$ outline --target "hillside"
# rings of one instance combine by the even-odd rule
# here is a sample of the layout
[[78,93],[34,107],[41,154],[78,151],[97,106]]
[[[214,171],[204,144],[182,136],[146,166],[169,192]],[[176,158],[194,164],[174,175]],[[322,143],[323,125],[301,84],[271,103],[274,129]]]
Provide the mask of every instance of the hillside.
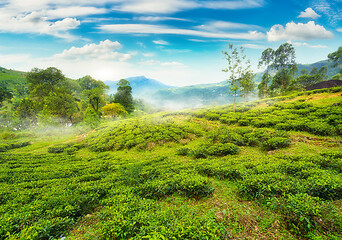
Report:
[[318,67],[316,68],[319,69],[324,66],[328,66],[328,70],[327,74],[329,78],[333,77],[335,75],[339,72],[342,67],[342,65],[341,61],[337,67],[333,67],[334,63],[330,61],[326,60],[322,60],[315,63],[309,64],[298,64],[298,72],[300,73],[301,70],[304,69],[308,70],[310,72],[314,67]]
[[1,140],[0,152],[0,239],[204,239],[342,239],[342,110],[341,87],[300,93],[290,96],[266,99],[239,105],[234,113],[231,105],[174,112],[166,112],[140,117],[103,122],[96,130],[81,133],[79,128],[46,129],[40,132],[29,131],[15,134],[6,140]]
[[0,86],[10,91],[15,95],[22,96],[26,94],[27,84],[25,77],[25,72],[16,71],[14,70],[10,70],[0,67]]

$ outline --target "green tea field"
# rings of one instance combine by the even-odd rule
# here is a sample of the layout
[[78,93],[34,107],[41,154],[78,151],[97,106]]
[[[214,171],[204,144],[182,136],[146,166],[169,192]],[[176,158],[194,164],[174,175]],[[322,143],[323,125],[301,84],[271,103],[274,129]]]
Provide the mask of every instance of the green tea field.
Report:
[[93,131],[82,133],[70,130],[66,133],[38,134],[31,132],[19,134],[12,139],[0,140],[0,239],[61,239],[65,240],[80,239],[245,239],[342,239],[342,88],[334,88],[327,91],[302,92],[292,96],[261,100],[244,104],[238,104],[234,113],[232,105],[174,112],[165,112],[103,123]]

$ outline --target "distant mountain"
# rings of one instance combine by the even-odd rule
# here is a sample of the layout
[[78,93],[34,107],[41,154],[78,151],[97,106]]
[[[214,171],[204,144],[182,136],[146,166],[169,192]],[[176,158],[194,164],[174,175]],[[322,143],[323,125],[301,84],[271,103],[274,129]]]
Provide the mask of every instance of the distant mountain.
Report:
[[[124,78],[129,81],[132,88],[132,93],[134,97],[138,98],[142,98],[144,99],[152,94],[154,94],[156,91],[168,88],[173,88],[173,86],[166,85],[156,80],[147,78],[144,76],[136,76],[138,77],[134,77]],[[110,93],[115,93],[117,90],[117,85],[118,81],[104,81],[104,83],[110,87]]]
[[[173,109],[177,109],[191,107],[200,107],[206,105],[212,105],[216,104],[218,105],[225,104],[229,103],[233,101],[233,97],[227,94],[228,92],[228,85],[226,81],[218,83],[212,84],[204,84],[182,87],[175,88],[169,89],[163,89],[156,92],[152,97],[152,105],[155,101],[155,103],[165,108]],[[149,101],[148,99],[145,100]]]

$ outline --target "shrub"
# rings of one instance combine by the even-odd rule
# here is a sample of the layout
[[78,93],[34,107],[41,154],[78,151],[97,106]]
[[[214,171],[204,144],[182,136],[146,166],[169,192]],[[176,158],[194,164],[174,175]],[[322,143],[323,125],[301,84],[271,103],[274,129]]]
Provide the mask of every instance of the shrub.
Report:
[[63,153],[65,149],[65,146],[55,146],[53,147],[49,147],[48,149],[48,153]]
[[281,137],[274,137],[262,142],[260,146],[262,150],[269,151],[287,147],[290,146],[291,142],[291,140],[287,138]]
[[286,195],[286,197],[279,200],[273,199],[268,203],[271,207],[281,213],[283,216],[289,229],[296,234],[301,235],[308,233],[311,230],[316,228],[320,225],[322,221],[323,215],[331,211],[331,205],[323,202],[317,197],[313,197],[305,193],[297,193],[299,194],[291,195],[293,194]]
[[187,156],[190,152],[192,150],[186,147],[181,147],[183,148],[180,148],[176,150],[176,154],[182,156]]
[[17,136],[13,133],[8,131],[5,131],[1,133],[1,138],[5,140],[12,139],[13,139]]
[[239,147],[232,143],[217,143],[208,148],[208,155],[213,156],[219,156],[234,155],[238,154],[239,150]]

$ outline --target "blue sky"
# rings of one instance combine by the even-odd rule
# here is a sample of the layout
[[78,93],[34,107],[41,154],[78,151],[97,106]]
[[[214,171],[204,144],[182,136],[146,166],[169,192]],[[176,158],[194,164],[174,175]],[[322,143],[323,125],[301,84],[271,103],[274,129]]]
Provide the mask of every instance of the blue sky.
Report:
[[128,77],[144,75],[170,85],[180,86],[204,83],[213,83],[223,81],[229,77],[220,70],[226,67],[226,63],[221,52],[226,49],[229,43],[246,48],[247,55],[251,60],[255,71],[262,71],[257,68],[257,63],[263,50],[269,47],[276,48],[287,41],[295,46],[298,63],[310,63],[328,58],[327,54],[336,50],[342,43],[342,0],[289,0],[285,1],[275,0],[145,0],[32,0],[28,1],[18,0],[0,0],[0,66],[20,70],[28,71],[34,67],[45,68],[51,66],[61,69],[67,77],[76,78],[88,75],[101,80],[116,80]]

